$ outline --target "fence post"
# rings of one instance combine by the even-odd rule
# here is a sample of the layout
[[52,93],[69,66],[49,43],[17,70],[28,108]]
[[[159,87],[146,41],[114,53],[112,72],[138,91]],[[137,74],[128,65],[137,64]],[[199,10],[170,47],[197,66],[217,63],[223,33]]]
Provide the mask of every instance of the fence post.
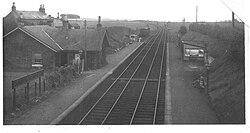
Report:
[[39,96],[41,96],[41,77],[39,77]]
[[26,90],[27,96],[27,105],[29,102],[29,82],[27,82],[27,92]]
[[[58,85],[62,84],[61,83],[61,76],[59,74],[59,81]],[[56,85],[56,87],[57,87],[57,86]]]
[[16,89],[13,83],[13,82],[12,80],[12,84],[13,98],[13,106],[15,109],[16,105]]
[[35,96],[37,96],[37,82],[35,82]]
[[27,99],[27,86],[25,86],[24,89],[24,98],[26,102]]
[[44,92],[46,88],[45,87],[45,77],[43,80]]

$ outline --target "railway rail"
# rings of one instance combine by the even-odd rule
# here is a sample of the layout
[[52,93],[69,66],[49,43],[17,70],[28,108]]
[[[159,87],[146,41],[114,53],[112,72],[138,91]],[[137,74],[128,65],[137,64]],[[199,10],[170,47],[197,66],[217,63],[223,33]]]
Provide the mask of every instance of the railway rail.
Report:
[[148,42],[143,44],[127,59],[114,71],[112,75],[107,78],[92,92],[68,115],[61,121],[57,124],[100,125],[109,125],[150,124],[164,124],[164,110],[166,78],[166,40],[167,34],[165,29],[160,30],[154,36],[149,39]]

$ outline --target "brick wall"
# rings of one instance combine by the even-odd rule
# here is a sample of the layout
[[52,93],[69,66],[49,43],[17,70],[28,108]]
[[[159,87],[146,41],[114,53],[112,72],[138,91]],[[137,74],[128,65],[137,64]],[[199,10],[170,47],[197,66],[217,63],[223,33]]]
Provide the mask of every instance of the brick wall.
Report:
[[13,13],[9,13],[6,17],[3,18],[3,30],[4,34],[5,34],[16,28],[18,26],[17,21],[14,16]]
[[45,46],[26,34],[22,32],[22,31],[18,29],[3,39],[4,59],[4,68],[8,67],[13,68],[30,68],[32,67],[33,57],[32,53],[38,52],[42,54],[43,61],[43,65],[45,69],[53,69],[55,65],[55,52]]

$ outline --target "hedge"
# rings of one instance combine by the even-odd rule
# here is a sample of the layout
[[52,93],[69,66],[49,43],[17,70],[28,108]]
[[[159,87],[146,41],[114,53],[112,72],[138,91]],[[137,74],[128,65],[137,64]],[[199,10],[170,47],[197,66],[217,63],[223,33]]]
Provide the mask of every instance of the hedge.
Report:
[[69,66],[62,66],[58,68],[56,68],[56,70],[50,73],[45,75],[45,76],[47,83],[49,83],[53,88],[56,87],[61,86],[59,85],[64,85],[70,82],[71,82],[71,80],[78,76],[77,71],[77,70],[76,66],[72,65],[67,65]]
[[229,44],[230,46],[229,50],[230,54],[227,55],[228,59],[239,64],[239,67],[244,67],[244,29],[242,29],[234,27],[222,27],[218,25],[211,25],[207,23],[193,23],[189,25],[189,30],[210,36],[210,37],[215,38],[219,40],[223,41]]

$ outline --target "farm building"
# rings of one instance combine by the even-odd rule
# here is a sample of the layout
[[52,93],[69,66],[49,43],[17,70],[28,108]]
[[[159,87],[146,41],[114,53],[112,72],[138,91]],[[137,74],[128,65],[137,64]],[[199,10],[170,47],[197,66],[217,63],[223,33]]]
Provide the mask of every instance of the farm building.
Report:
[[4,59],[4,67],[25,68],[30,68],[36,64],[41,64],[46,69],[53,69],[58,66],[62,66],[68,64],[72,64],[75,58],[76,54],[81,54],[81,59],[84,59],[84,53],[86,48],[87,62],[86,60],[85,68],[91,69],[95,69],[105,65],[106,61],[104,52],[105,48],[109,46],[109,43],[106,31],[107,30],[100,27],[96,29],[86,29],[86,36],[83,29],[68,29],[67,21],[63,23],[63,28],[57,28],[46,25],[26,26],[18,27],[4,35],[3,39]]
[[181,46],[182,50],[183,60],[192,60],[192,59],[196,60],[200,60],[204,61],[205,55],[205,46],[201,43],[194,42],[188,41],[181,41]]
[[51,25],[53,22],[53,18],[45,13],[45,9],[43,4],[41,5],[38,11],[24,11],[16,10],[16,8],[15,3],[13,3],[11,12],[6,16],[5,16],[3,20],[4,28],[3,30],[5,34],[9,32],[14,29],[20,25],[22,26],[37,25]]

